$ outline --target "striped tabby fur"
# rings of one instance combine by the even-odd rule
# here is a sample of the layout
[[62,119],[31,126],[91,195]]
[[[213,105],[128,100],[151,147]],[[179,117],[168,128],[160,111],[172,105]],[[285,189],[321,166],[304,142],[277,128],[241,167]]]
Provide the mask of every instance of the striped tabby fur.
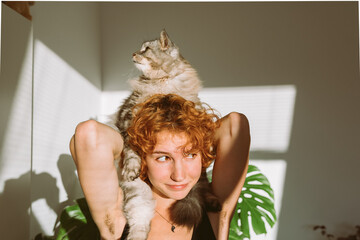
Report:
[[[141,161],[139,157],[128,145],[128,136],[126,131],[131,122],[133,114],[132,110],[135,105],[144,101],[149,97],[155,94],[166,94],[173,93],[195,102],[199,102],[198,93],[201,88],[201,83],[196,72],[186,60],[180,55],[178,47],[170,40],[164,29],[160,35],[159,39],[143,43],[141,49],[133,54],[133,60],[136,66],[143,74],[130,82],[133,91],[120,107],[116,117],[115,124],[124,139],[124,147],[122,158],[117,162],[118,168],[119,181],[125,195],[124,204],[124,211],[130,228],[128,238],[132,240],[145,240],[150,229],[150,222],[153,216],[155,204],[150,187],[138,178]],[[215,209],[219,211],[219,204],[215,196],[209,194],[211,191],[205,194],[203,189],[210,189],[206,177],[198,182],[204,187],[195,187],[185,199],[176,202],[172,208],[173,211],[171,216],[181,216],[179,217],[173,217],[172,221],[176,224],[190,227],[195,225],[200,221],[203,204],[207,199],[197,199],[208,197],[211,203],[215,203]]]

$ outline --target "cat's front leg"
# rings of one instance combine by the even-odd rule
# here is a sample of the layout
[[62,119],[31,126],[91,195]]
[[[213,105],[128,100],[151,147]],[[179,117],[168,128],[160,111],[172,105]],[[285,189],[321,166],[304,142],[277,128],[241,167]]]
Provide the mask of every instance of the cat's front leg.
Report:
[[124,181],[132,181],[138,177],[140,172],[141,160],[139,156],[129,147],[125,145],[123,152],[124,155],[122,159],[123,163],[121,174]]
[[154,214],[155,205],[155,201],[152,194],[151,188],[143,181],[139,178],[137,178],[133,181],[123,182],[121,186],[123,190],[125,198],[124,205],[124,211],[129,227],[129,233],[127,237],[128,240],[146,240],[150,229],[150,224]]

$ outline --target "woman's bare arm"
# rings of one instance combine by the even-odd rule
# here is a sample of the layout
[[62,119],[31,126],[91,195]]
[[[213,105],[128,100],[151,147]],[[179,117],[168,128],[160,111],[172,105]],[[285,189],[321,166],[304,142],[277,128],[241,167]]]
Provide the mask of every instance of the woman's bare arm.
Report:
[[248,166],[248,162],[250,142],[250,133],[248,120],[245,115],[233,112],[226,116],[220,120],[220,126],[217,130],[215,136],[217,147],[216,159],[214,164],[212,180],[212,188],[215,194],[219,199],[223,207],[221,213],[209,213],[210,219],[218,239],[228,239],[228,233],[231,219],[245,180]]
[[70,142],[70,151],[77,167],[80,183],[91,212],[92,216],[100,231],[102,239],[119,239],[123,231],[126,221],[122,211],[122,207],[123,197],[121,188],[119,187],[118,180],[114,159],[120,156],[123,146],[123,141],[121,135],[110,127],[93,120],[80,123],[77,127],[75,133]]

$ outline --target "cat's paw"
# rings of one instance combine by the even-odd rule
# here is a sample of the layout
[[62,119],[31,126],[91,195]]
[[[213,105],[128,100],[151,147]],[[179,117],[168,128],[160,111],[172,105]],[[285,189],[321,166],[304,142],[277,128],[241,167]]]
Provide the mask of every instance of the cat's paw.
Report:
[[134,169],[130,171],[122,171],[123,179],[126,181],[133,181],[137,178],[139,177],[139,170]]
[[140,171],[140,163],[137,158],[130,158],[132,159],[128,159],[122,170],[122,175],[124,180],[127,181],[132,181],[139,177]]
[[127,237],[128,240],[146,240],[148,235],[148,232],[146,231],[130,231],[128,236]]
[[130,149],[126,149],[126,151],[124,150],[123,166],[121,173],[122,179],[125,181],[132,181],[136,179],[139,176],[140,172],[141,164],[141,160],[139,156],[133,151]]

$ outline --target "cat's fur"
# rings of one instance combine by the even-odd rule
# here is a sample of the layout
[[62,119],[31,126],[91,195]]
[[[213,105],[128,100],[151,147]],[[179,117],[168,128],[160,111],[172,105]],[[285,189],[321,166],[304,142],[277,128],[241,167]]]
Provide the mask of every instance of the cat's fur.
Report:
[[[135,240],[145,240],[150,229],[150,222],[153,216],[155,204],[150,187],[138,178],[141,162],[140,157],[128,146],[128,135],[126,131],[130,124],[134,113],[132,110],[135,105],[144,101],[149,97],[155,94],[177,94],[188,100],[199,103],[198,93],[201,88],[201,83],[195,70],[181,55],[178,48],[169,38],[164,29],[160,35],[159,39],[143,43],[141,49],[133,54],[133,61],[138,69],[143,73],[137,78],[130,81],[133,92],[124,102],[117,113],[115,125],[117,127],[124,139],[124,149],[119,164],[118,172],[120,185],[124,192],[125,197],[124,202],[124,211],[130,228],[128,239]],[[193,188],[185,199],[176,202],[171,209],[171,221],[178,225],[191,227],[199,223],[201,216],[201,211],[204,206],[205,196],[209,198],[210,204],[214,210],[219,210],[219,204],[215,196],[211,194],[208,182],[206,178],[202,177],[197,186]]]

